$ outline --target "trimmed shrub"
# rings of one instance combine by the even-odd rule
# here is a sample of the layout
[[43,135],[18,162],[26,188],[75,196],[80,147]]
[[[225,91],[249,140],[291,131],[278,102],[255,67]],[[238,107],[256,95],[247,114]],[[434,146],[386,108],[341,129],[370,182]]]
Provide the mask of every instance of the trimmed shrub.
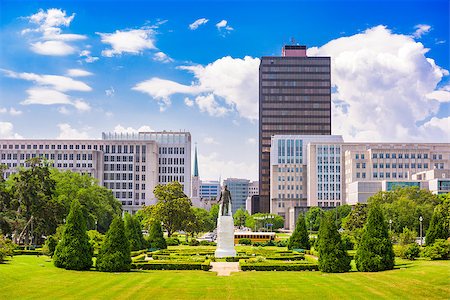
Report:
[[106,239],[98,255],[96,263],[96,267],[99,271],[108,272],[122,272],[129,271],[131,267],[131,258],[130,245],[125,233],[124,221],[118,216],[114,218],[106,235]]
[[89,238],[86,231],[86,222],[83,215],[80,202],[76,199],[72,201],[70,211],[67,217],[67,221],[64,227],[61,240],[56,247],[53,258],[54,260],[54,265],[59,268],[64,268],[70,270],[89,270],[92,265],[93,248],[89,242]]
[[399,234],[398,241],[400,245],[408,245],[414,243],[415,243],[416,238],[417,236],[417,232],[406,227],[404,227],[402,233]]
[[189,246],[199,246],[200,244],[200,243],[198,240],[194,239],[193,239],[189,242]]
[[[148,239],[149,247],[155,249],[166,249],[168,245],[168,244],[164,238],[161,226],[161,222],[153,221],[150,226],[149,235]],[[175,239],[179,241],[178,239],[174,238],[168,238],[171,239]]]
[[6,256],[12,256],[13,254],[13,246],[10,240],[3,237],[3,235],[0,235],[0,264],[4,260]]
[[307,270],[311,271],[315,271],[319,270],[318,264],[306,263],[299,264],[293,263],[286,264],[268,263],[265,262],[261,263],[253,263],[241,262],[240,267],[242,271],[254,271],[252,270],[259,271],[305,271]]
[[351,267],[350,264],[351,259],[348,255],[344,245],[342,242],[335,220],[334,214],[328,212],[322,217],[319,230],[317,243],[318,247],[318,253],[319,257],[318,262],[319,270],[323,272],[332,273],[340,273],[349,271]]
[[201,270],[208,271],[210,268],[210,261],[201,262],[169,261],[156,261],[158,262],[149,261],[145,262],[133,263],[131,267],[134,269],[151,270]]
[[346,234],[342,234],[341,237],[343,243],[346,250],[352,250],[354,249],[354,245],[353,238],[350,236]]
[[300,214],[297,219],[296,226],[294,231],[289,239],[288,243],[287,245],[288,249],[310,249],[309,237],[306,225],[304,215]]
[[280,240],[276,242],[275,243],[277,247],[287,247],[287,245],[288,241],[286,240]]
[[166,241],[167,246],[176,246],[180,245],[180,240],[177,238],[176,238],[170,237],[172,238],[168,238],[164,241]]
[[54,255],[55,250],[58,243],[58,241],[53,235],[49,235],[51,236],[48,236],[45,242],[42,252],[51,257]]
[[251,241],[249,238],[240,238],[238,242],[239,244],[244,245],[251,245],[252,242]]
[[359,271],[366,272],[374,272],[393,269],[395,256],[394,255],[393,247],[388,232],[388,228],[386,223],[380,206],[376,204],[370,205],[366,224],[364,226],[363,233],[356,254],[356,266]]
[[425,250],[424,255],[432,260],[445,260],[450,258],[450,242],[446,240],[442,239],[436,239],[432,245],[427,246]]
[[203,240],[204,241],[200,241],[200,246],[216,246],[217,244],[215,242]]
[[406,258],[410,260],[414,260],[416,258],[420,256],[420,248],[418,244],[417,243],[413,243],[413,244],[408,245],[405,251],[404,252],[404,258]]

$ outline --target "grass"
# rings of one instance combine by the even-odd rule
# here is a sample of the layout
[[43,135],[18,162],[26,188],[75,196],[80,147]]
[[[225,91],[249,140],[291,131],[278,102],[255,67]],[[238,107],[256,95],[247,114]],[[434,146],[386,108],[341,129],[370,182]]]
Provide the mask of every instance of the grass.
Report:
[[194,271],[136,271],[128,273],[102,273],[94,271],[82,272],[64,270],[55,268],[49,258],[44,256],[17,256],[0,266],[0,285],[2,289],[0,298],[5,299],[132,299],[150,298],[155,299],[275,299],[297,299],[301,298],[328,299],[372,299],[376,298],[395,299],[448,299],[450,294],[449,276],[450,272],[450,261],[430,261],[424,260],[412,261],[398,260],[397,270],[375,273],[367,273],[351,272],[343,274],[326,274],[319,272],[244,272],[234,273],[229,277],[217,277],[214,272]]

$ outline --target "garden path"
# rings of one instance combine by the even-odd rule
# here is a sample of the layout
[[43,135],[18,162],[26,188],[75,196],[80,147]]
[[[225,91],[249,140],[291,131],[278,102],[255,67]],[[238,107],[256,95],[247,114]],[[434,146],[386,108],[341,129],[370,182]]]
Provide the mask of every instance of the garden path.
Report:
[[211,262],[212,269],[209,271],[216,272],[217,272],[217,276],[230,276],[231,272],[240,272],[239,266],[239,262]]

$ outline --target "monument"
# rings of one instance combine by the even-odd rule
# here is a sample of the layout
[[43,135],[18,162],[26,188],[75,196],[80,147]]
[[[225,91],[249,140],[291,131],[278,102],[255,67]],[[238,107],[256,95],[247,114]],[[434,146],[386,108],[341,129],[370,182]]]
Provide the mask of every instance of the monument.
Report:
[[232,201],[230,192],[225,184],[223,191],[221,191],[219,199],[219,214],[217,224],[217,248],[215,252],[215,257],[219,258],[224,257],[236,257],[236,251],[234,247],[234,223],[232,215],[231,205],[231,201]]

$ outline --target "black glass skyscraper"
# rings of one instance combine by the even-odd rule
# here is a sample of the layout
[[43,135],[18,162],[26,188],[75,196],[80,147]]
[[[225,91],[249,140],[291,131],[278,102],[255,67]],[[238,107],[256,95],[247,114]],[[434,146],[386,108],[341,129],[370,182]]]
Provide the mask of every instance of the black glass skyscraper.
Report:
[[292,45],[287,45],[283,47],[281,57],[262,57],[259,69],[259,172],[260,196],[259,211],[264,212],[270,212],[270,152],[271,136],[276,135],[331,135],[331,90],[330,57],[306,57],[306,46]]

